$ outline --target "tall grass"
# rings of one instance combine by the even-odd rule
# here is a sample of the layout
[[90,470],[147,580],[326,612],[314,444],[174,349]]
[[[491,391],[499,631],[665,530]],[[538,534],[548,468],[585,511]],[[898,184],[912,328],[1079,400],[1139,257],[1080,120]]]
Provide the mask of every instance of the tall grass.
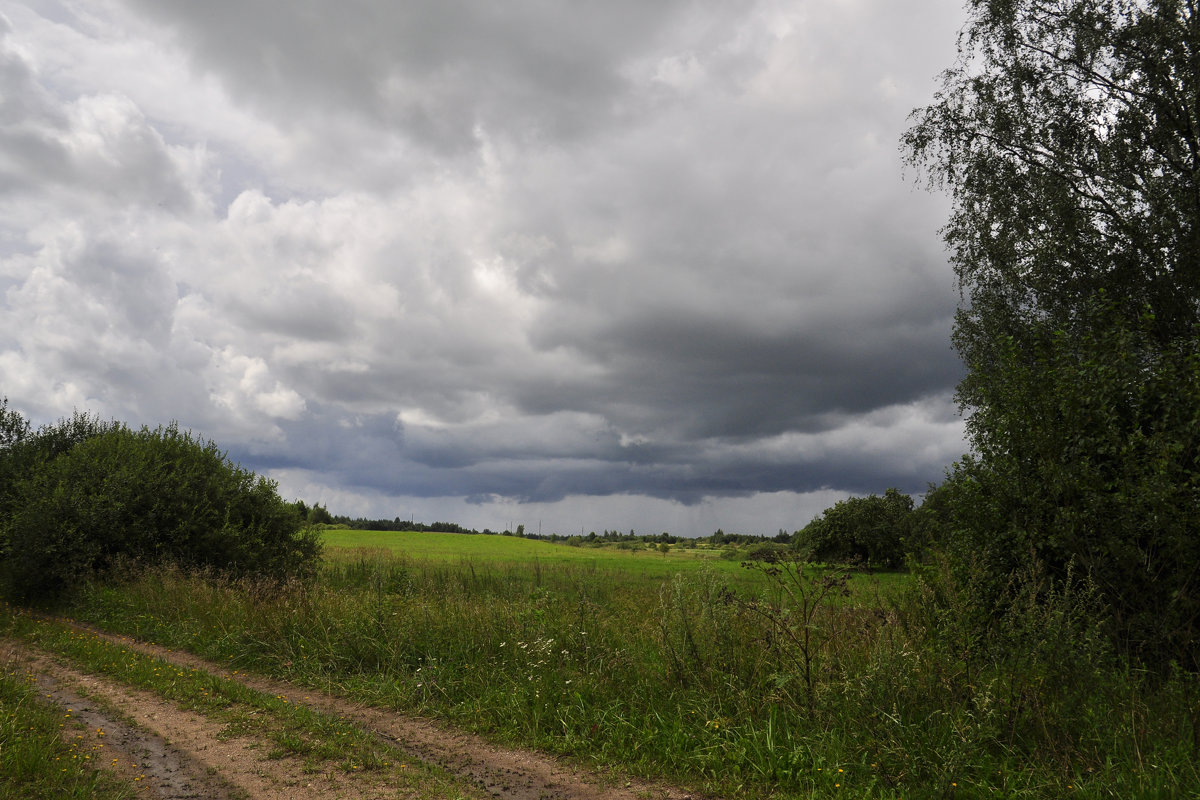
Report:
[[[470,561],[415,562],[379,552],[328,562],[317,581],[282,583],[230,581],[161,568],[119,587],[95,587],[72,612],[119,631],[350,695],[371,703],[434,715],[492,736],[733,796],[960,797],[1181,797],[1200,783],[1197,767],[1197,682],[1189,675],[1146,675],[1122,666],[1089,627],[1085,589],[1044,587],[1032,580],[1014,596],[1013,612],[1003,624],[987,623],[947,581],[931,576],[901,596],[876,598],[868,591],[819,593],[829,578],[792,565],[740,580],[705,570],[654,581],[586,564],[500,565]],[[797,593],[810,592],[806,608]]]

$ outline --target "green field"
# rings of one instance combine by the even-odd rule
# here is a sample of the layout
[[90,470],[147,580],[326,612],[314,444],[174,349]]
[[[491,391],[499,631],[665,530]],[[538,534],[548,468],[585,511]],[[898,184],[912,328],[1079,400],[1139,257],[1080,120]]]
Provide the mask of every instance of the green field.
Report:
[[[645,549],[638,542],[638,549],[622,549],[613,544],[572,546],[540,540],[498,535],[476,535],[405,531],[389,532],[337,529],[323,531],[322,539],[328,549],[327,556],[336,557],[339,550],[362,548],[386,550],[393,554],[419,560],[459,561],[464,559],[511,563],[534,562],[579,564],[626,569],[632,564],[658,575],[666,575],[719,559],[720,549],[672,547],[666,554]],[[738,561],[726,561],[731,569],[737,569]]]
[[[573,546],[533,539],[496,535],[471,535],[430,532],[387,532],[333,529],[322,532],[326,561],[335,565],[387,556],[431,565],[461,565],[480,572],[525,575],[536,581],[600,582],[613,586],[640,587],[639,591],[652,591],[679,575],[693,575],[700,572],[718,575],[732,585],[747,588],[762,587],[762,573],[743,568],[738,548],[672,545],[666,553],[637,544],[634,548],[623,542]],[[848,585],[852,601],[866,603],[897,594],[908,581],[907,573],[896,572],[851,573]]]

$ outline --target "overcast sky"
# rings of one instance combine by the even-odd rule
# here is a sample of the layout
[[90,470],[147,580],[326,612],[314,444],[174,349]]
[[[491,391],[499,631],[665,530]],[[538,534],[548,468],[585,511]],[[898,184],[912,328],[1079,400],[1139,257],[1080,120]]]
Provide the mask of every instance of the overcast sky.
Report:
[[704,536],[716,529],[763,534],[799,528],[836,499],[895,487],[918,494],[967,448],[952,394],[962,368],[948,341],[958,292],[938,233],[949,204],[905,174],[897,144],[911,109],[930,101],[964,18],[960,0],[842,0],[545,2],[525,0],[0,0],[0,393],[37,425],[83,409],[136,425],[172,422],[219,442],[234,460],[276,479],[285,498],[325,503],[332,512],[569,533],[610,528]]

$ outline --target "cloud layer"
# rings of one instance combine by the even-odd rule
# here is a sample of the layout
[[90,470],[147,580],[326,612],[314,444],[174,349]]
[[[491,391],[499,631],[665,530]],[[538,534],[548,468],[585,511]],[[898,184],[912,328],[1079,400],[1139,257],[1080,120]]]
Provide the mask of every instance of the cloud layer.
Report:
[[957,295],[936,231],[947,205],[903,182],[897,144],[908,111],[927,100],[937,71],[950,62],[959,12],[954,4],[871,0],[745,3],[716,8],[686,2],[570,4],[354,0],[343,3],[28,0],[9,4],[0,31],[0,392],[38,422],[85,408],[136,423],[178,422],[217,440],[237,459],[279,478],[282,490],[355,514],[436,516],[435,509],[468,517],[537,511],[568,531],[580,516],[622,517],[586,527],[706,526],[690,509],[731,510],[727,529],[803,512],[780,526],[799,526],[834,493],[920,489],[963,449],[961,423],[949,398],[961,371],[947,340]]

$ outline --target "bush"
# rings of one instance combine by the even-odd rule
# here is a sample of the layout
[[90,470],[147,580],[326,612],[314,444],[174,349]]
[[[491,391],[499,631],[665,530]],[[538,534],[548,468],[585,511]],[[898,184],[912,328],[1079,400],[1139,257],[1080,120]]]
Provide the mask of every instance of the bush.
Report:
[[315,531],[302,527],[297,509],[278,498],[275,483],[231,463],[213,442],[199,440],[173,426],[133,431],[118,423],[102,425],[78,415],[73,420],[29,436],[12,459],[21,471],[9,489],[10,511],[0,522],[0,540],[6,543],[0,574],[0,584],[7,595],[20,600],[54,599],[87,578],[107,573],[115,564],[131,561],[144,565],[171,562],[187,567],[209,567],[238,574],[284,576],[313,563],[320,550]]
[[802,550],[806,550],[810,558],[827,563],[858,564],[870,567],[898,568],[904,564],[907,546],[907,536],[912,525],[913,499],[891,487],[883,497],[873,495],[840,501],[797,533],[796,544]]
[[748,546],[743,552],[734,552],[740,559],[747,562],[760,562],[774,563],[794,552],[790,545],[774,542],[765,542],[760,544]]

